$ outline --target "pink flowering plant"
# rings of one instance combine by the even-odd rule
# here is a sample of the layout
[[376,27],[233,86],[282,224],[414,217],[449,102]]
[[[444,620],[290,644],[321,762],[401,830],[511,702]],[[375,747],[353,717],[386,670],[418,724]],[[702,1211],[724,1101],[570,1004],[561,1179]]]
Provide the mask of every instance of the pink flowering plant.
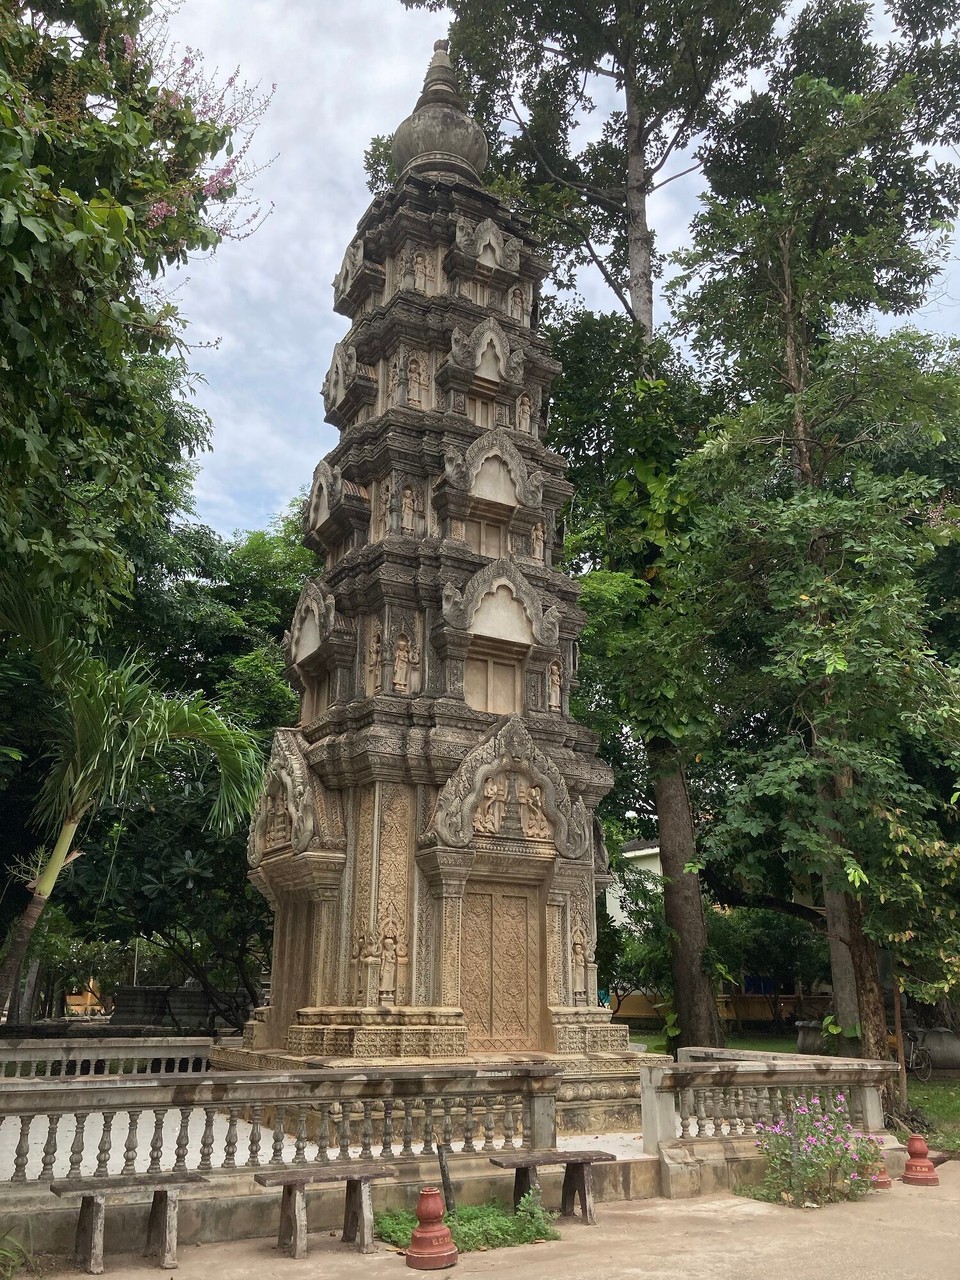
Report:
[[778,1123],[757,1123],[757,1146],[767,1161],[764,1183],[756,1192],[759,1198],[799,1207],[859,1199],[872,1189],[882,1161],[880,1144],[877,1139],[854,1132],[846,1108],[844,1094],[838,1093],[832,1098],[813,1095],[808,1103],[800,1100]]

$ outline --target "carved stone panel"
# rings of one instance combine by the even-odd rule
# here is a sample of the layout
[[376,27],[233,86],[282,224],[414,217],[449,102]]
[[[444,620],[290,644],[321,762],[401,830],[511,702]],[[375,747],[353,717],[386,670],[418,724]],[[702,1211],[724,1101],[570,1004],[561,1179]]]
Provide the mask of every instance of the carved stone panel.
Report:
[[468,1051],[490,1053],[532,1051],[541,1047],[540,921],[537,891],[521,886],[504,887],[479,883],[475,887],[469,883],[463,900],[461,1001],[468,1027]]

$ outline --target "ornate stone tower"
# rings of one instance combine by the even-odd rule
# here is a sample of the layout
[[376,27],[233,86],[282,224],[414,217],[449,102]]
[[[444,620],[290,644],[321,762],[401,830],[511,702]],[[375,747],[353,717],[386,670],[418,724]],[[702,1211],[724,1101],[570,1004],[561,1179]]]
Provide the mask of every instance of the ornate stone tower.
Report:
[[537,328],[538,289],[546,268],[527,225],[480,185],[488,151],[481,130],[465,113],[444,43],[438,43],[417,107],[394,136],[397,185],[367,209],[334,284],[336,310],[352,321],[323,384],[327,419],[341,430],[340,444],[317,466],[304,514],[305,542],[325,555],[325,572],[305,584],[286,642],[290,676],[303,698],[300,724],[277,732],[265,789],[249,838],[250,875],[276,909],[271,1001],[248,1026],[245,1045],[264,1065],[281,1057],[446,1058],[538,1052],[576,1054],[627,1049],[626,1035],[596,1003],[595,895],[606,880],[605,854],[593,810],[611,782],[590,734],[568,716],[582,622],[575,584],[553,567],[558,510],[570,492],[563,461],[541,443],[546,395],[558,368]]

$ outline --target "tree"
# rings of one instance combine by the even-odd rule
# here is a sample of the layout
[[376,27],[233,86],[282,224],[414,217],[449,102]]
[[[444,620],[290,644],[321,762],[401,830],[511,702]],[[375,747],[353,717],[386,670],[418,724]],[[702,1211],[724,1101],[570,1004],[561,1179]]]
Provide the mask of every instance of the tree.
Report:
[[151,26],[151,0],[19,0],[0,9],[0,455],[0,546],[25,589],[58,598],[61,608],[81,609],[96,617],[129,586],[129,568],[120,543],[120,529],[147,527],[162,503],[169,452],[168,419],[142,363],[170,351],[177,342],[175,309],[149,285],[156,276],[231,233],[234,201],[249,137],[233,152],[233,139],[249,135],[266,103],[232,80],[223,93],[212,93],[192,53],[176,66],[165,65]]
[[36,925],[72,851],[79,824],[101,804],[129,796],[139,779],[164,755],[177,750],[180,769],[198,774],[210,755],[218,762],[219,784],[210,813],[210,822],[226,831],[252,810],[262,778],[262,757],[254,738],[226,723],[200,695],[177,698],[160,693],[152,683],[148,668],[134,655],[110,665],[67,632],[61,619],[51,616],[40,602],[28,603],[6,583],[0,597],[0,627],[17,635],[30,650],[49,695],[42,732],[45,772],[34,810],[39,821],[56,839],[51,852],[40,851],[28,905],[10,933],[7,950],[0,971],[0,1007],[5,1004]]
[[948,531],[936,527],[935,508],[944,496],[940,478],[888,465],[915,443],[955,437],[959,387],[954,353],[908,330],[880,339],[857,321],[878,311],[903,313],[922,301],[939,268],[943,226],[960,202],[959,170],[923,148],[957,138],[956,96],[942,91],[957,78],[957,50],[941,41],[939,6],[895,14],[902,26],[886,46],[872,40],[867,5],[809,4],[785,41],[781,70],[717,129],[705,166],[713,190],[694,228],[694,249],[683,257],[681,318],[697,347],[747,403],[684,464],[685,480],[698,495],[691,551],[677,575],[687,579],[675,602],[682,611],[697,597],[705,632],[732,645],[744,629],[756,647],[767,722],[739,763],[737,788],[713,841],[735,849],[742,866],[749,850],[778,848],[799,875],[815,870],[824,874],[835,993],[867,1056],[886,1056],[886,1027],[869,901],[880,907],[894,888],[901,905],[950,880],[955,858],[929,815],[933,797],[921,795],[902,764],[905,743],[947,762],[956,750],[950,725],[958,710],[955,673],[931,657],[918,572]]

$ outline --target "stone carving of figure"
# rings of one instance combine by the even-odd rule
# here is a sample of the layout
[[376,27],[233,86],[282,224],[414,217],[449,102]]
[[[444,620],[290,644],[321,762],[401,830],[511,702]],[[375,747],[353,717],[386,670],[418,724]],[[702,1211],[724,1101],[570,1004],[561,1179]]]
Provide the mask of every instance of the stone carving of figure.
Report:
[[545,551],[545,538],[543,525],[538,523],[533,526],[531,533],[531,550],[533,558],[538,561],[543,562]]
[[407,369],[408,388],[407,401],[409,406],[421,407],[422,374],[419,358],[411,357]]
[[415,252],[413,261],[414,271],[414,287],[417,292],[427,293],[430,273],[427,255],[421,248]]
[[382,633],[379,626],[374,629],[371,637],[368,656],[368,668],[371,678],[371,686],[374,693],[382,691]]
[[519,398],[517,404],[517,427],[519,431],[530,434],[532,421],[532,407],[530,398],[527,393],[523,393]]
[[399,936],[399,929],[391,915],[384,925],[379,947],[380,966],[379,981],[379,1004],[384,1005],[392,1005],[396,1003],[398,969],[399,963],[406,957],[406,949],[402,940]]
[[521,824],[525,836],[530,839],[548,839],[552,833],[549,822],[544,812],[542,790],[538,785],[522,786],[517,790],[521,806]]
[[404,404],[407,398],[408,384],[407,362],[404,356],[404,352],[400,350],[391,362],[388,383],[388,401],[391,406]]
[[410,641],[406,634],[402,633],[397,638],[394,648],[394,666],[392,684],[394,692],[404,694],[409,692],[411,668],[417,665],[419,661],[419,651]]
[[524,296],[521,288],[518,286],[511,291],[510,300],[510,316],[513,321],[522,321],[524,317]]
[[554,660],[549,669],[548,700],[548,709],[552,711],[560,711],[562,706],[562,668],[559,660]]
[[416,502],[413,490],[410,486],[404,486],[401,497],[401,532],[411,535],[415,530]]
[[484,783],[482,796],[474,815],[474,831],[484,834],[499,834],[503,822],[505,803],[508,792],[507,777],[493,775]]
[[573,1004],[578,1005],[583,1005],[587,1003],[588,978],[588,970],[589,956],[585,931],[579,925],[573,930],[571,951],[573,987]]

